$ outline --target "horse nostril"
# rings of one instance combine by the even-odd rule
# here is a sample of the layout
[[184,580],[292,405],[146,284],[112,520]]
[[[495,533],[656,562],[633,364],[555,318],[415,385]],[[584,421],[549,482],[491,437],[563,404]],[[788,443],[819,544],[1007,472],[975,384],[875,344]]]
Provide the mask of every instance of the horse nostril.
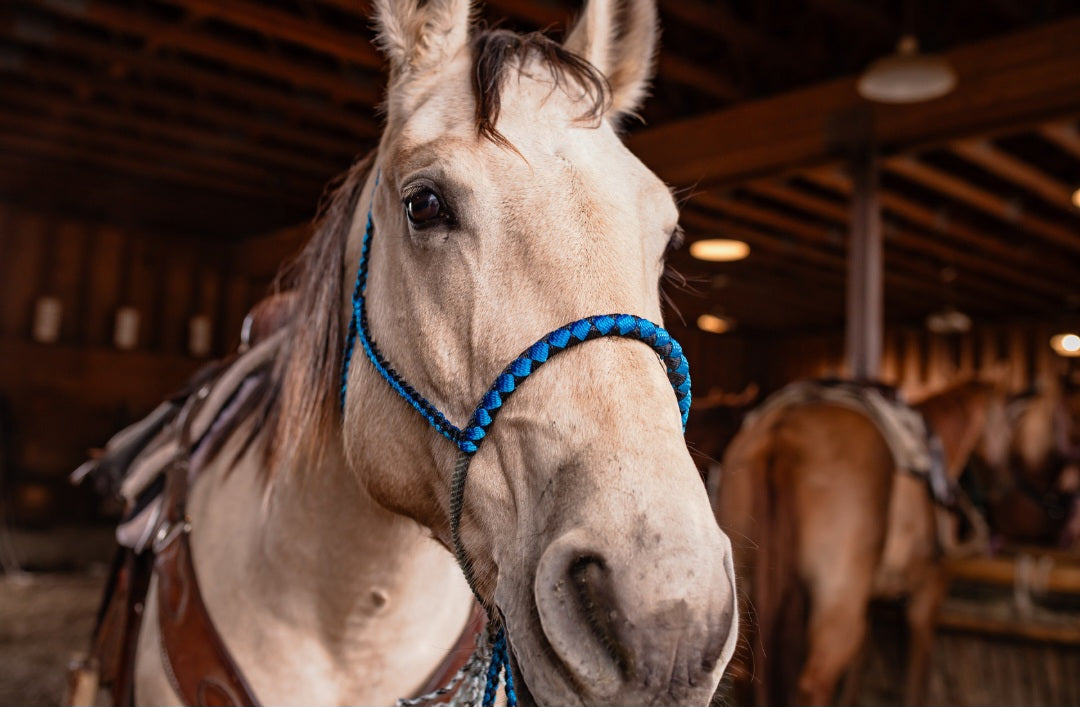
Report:
[[624,676],[629,675],[633,668],[632,655],[619,635],[627,619],[620,611],[610,571],[601,557],[593,555],[579,555],[571,563],[568,569],[568,575],[575,594],[580,612],[594,636],[600,643]]

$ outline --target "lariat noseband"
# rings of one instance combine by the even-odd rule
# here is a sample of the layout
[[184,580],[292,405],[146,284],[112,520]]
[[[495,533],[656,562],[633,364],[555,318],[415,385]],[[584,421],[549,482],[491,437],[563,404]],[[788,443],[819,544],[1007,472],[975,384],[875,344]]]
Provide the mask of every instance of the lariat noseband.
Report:
[[590,340],[605,337],[619,337],[638,340],[651,346],[664,365],[676,398],[684,431],[691,402],[689,367],[679,343],[661,326],[632,314],[611,314],[592,316],[577,320],[552,331],[527,348],[501,372],[479,402],[466,426],[459,428],[449,421],[444,414],[403,379],[380,352],[370,332],[366,309],[366,291],[371,242],[374,231],[373,215],[374,191],[378,186],[380,176],[376,173],[352,298],[352,312],[345,344],[339,404],[344,411],[350,365],[357,340],[375,369],[399,395],[424,417],[434,429],[458,446],[459,454],[452,477],[450,495],[450,531],[456,559],[472,591],[489,615],[489,626],[488,641],[491,654],[482,704],[486,707],[494,703],[500,673],[505,669],[507,704],[512,707],[516,704],[504,629],[493,608],[484,601],[477,590],[472,564],[461,541],[460,524],[469,465],[504,403],[523,382],[553,356]]

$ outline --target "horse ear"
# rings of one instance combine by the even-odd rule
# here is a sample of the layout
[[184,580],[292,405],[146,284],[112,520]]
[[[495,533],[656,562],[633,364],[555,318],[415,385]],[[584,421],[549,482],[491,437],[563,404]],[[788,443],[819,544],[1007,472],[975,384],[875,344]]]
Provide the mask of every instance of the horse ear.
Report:
[[612,90],[612,109],[619,115],[633,113],[639,108],[648,91],[649,82],[654,74],[658,35],[658,22],[655,0],[588,0],[582,15],[565,41],[565,48],[590,62],[607,78]]
[[470,0],[374,0],[374,16],[377,32],[376,42],[390,61],[392,81],[407,75],[424,72],[450,59],[467,44],[470,21]]

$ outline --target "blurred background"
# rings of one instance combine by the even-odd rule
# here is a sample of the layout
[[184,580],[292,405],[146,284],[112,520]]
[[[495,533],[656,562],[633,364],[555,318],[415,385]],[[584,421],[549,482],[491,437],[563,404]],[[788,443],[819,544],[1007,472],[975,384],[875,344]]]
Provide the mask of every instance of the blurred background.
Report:
[[[917,397],[965,377],[994,371],[1015,395],[1070,376],[1080,336],[1080,3],[1064,0],[658,0],[663,33],[653,97],[627,132],[628,145],[679,194],[688,244],[671,261],[686,283],[669,283],[668,323],[691,359],[696,404],[691,426],[703,468],[718,459],[744,412],[762,396],[798,378],[838,375],[876,378]],[[0,555],[8,579],[0,589],[0,702],[55,702],[62,679],[56,655],[82,647],[102,579],[87,569],[109,559],[115,510],[66,475],[116,430],[145,414],[205,361],[235,350],[246,311],[267,292],[279,265],[300,248],[324,184],[376,144],[383,84],[383,61],[373,48],[367,0],[5,0],[0,6]],[[932,702],[1080,704],[1080,619],[1067,611],[1080,589],[1076,554],[1047,543],[1006,556],[1050,557],[1054,576],[1037,588],[1062,610],[1056,631],[1035,630],[1022,613],[942,622],[945,650],[999,682],[976,678],[951,664],[932,675]],[[488,0],[481,13],[491,24],[562,34],[578,0]],[[868,701],[896,702],[899,671],[887,646],[866,664]],[[995,585],[1007,594],[1015,589],[1016,564],[1005,564]]]

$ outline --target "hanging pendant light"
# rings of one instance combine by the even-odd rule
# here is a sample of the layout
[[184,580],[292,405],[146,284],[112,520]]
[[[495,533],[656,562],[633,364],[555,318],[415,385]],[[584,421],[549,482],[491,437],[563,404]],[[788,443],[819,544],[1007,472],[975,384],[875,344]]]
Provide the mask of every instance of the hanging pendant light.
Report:
[[931,100],[946,95],[954,89],[957,80],[955,72],[947,60],[939,56],[919,53],[918,41],[914,35],[907,34],[901,37],[895,53],[874,61],[858,79],[857,90],[862,97],[877,102],[896,104],[916,103]]

